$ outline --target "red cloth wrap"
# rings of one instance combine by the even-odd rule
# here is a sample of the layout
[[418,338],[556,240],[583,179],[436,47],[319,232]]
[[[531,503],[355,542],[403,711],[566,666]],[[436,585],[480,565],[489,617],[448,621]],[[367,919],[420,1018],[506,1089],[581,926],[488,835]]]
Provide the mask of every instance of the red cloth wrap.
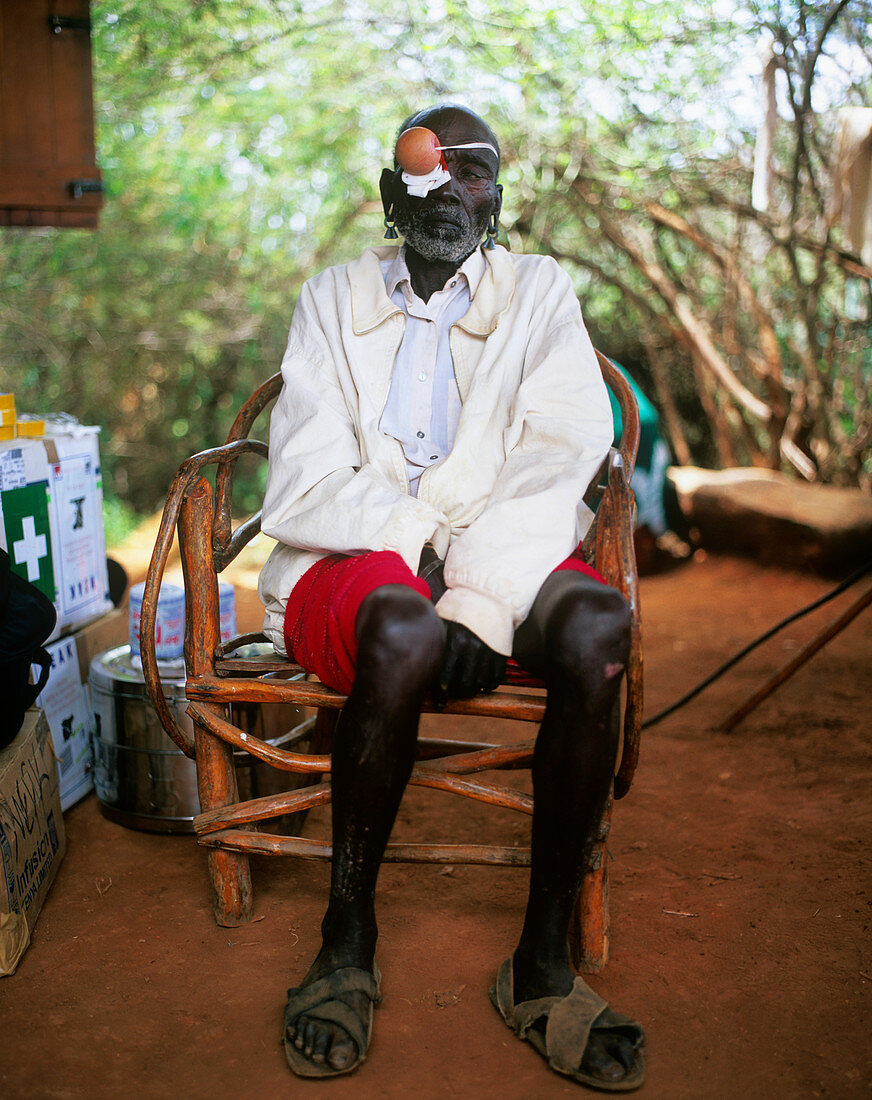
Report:
[[349,694],[353,682],[357,649],[356,618],[363,600],[379,586],[397,584],[409,586],[428,599],[429,591],[426,582],[416,577],[396,552],[379,551],[351,557],[332,555],[310,567],[293,589],[288,599],[284,622],[284,638],[288,655],[328,686],[343,694]]
[[[581,550],[580,545],[572,554],[555,568],[552,572],[565,571],[576,571],[588,576],[599,583],[607,584],[605,578],[595,569],[584,562],[581,556]],[[532,675],[522,668],[513,658],[509,658],[503,682],[516,687],[526,686],[539,687],[544,686],[542,680]]]
[[595,569],[583,561],[580,555],[580,547],[572,555],[557,566],[554,571],[569,570],[580,572],[603,584],[607,584],[605,578]]
[[[414,575],[399,555],[390,551],[378,551],[355,556],[331,555],[310,567],[293,589],[288,599],[284,622],[284,639],[288,655],[309,672],[317,675],[321,682],[343,694],[350,692],[354,677],[357,647],[356,618],[363,600],[378,587],[395,584],[406,585],[429,599],[427,583]],[[577,551],[554,569],[580,571],[605,585],[604,577],[577,556]]]

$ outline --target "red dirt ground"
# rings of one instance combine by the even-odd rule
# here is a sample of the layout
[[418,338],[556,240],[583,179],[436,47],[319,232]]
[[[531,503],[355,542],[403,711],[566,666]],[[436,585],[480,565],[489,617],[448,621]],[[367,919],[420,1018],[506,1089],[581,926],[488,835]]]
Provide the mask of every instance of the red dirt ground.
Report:
[[[591,984],[647,1028],[649,1075],[642,1094],[656,1098],[868,1097],[872,1092],[870,898],[870,722],[872,615],[867,611],[729,736],[711,728],[858,593],[859,587],[778,636],[692,703],[645,734],[636,786],[616,808],[609,846],[612,860],[612,960]],[[497,1017],[486,996],[497,965],[513,946],[524,907],[524,873],[510,869],[387,867],[381,880],[379,961],[386,980],[369,1059],[353,1077],[310,1084],[291,1077],[278,1041],[285,989],[301,976],[316,948],[328,868],[318,864],[261,859],[255,864],[256,920],[237,930],[220,929],[210,917],[204,857],[192,839],[135,832],[105,820],[93,794],[66,814],[69,850],[16,975],[0,980],[0,1095],[11,1098],[241,1098],[294,1096],[543,1098],[580,1095],[579,1087],[550,1073],[531,1048],[518,1042]],[[642,582],[648,713],[653,715],[762,630],[827,590],[828,582],[711,556]],[[510,844],[523,837],[527,822],[496,810],[461,823],[456,802],[443,795],[418,791],[403,810],[397,833],[413,839],[427,826],[446,839],[479,836]],[[513,740],[519,731],[432,718],[446,735]],[[250,596],[242,598],[241,626],[255,618]],[[313,815],[307,832],[324,827]]]

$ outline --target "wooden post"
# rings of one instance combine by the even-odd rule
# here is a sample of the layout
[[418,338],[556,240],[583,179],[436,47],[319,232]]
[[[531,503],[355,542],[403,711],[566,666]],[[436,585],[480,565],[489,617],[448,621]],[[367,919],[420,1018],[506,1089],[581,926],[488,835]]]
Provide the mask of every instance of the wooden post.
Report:
[[[182,504],[179,521],[179,538],[186,593],[186,619],[185,658],[188,679],[213,672],[214,654],[221,638],[217,580],[212,564],[212,490],[208,481],[201,476],[193,483]],[[219,925],[230,927],[250,922],[252,914],[252,890],[248,855],[211,848],[207,853],[215,919]],[[204,812],[230,805],[238,801],[238,794],[232,748],[195,723],[195,740],[198,788],[201,808]],[[220,704],[201,704],[222,717],[225,707]]]
[[714,729],[728,733],[790,677],[829,641],[845,629],[855,617],[872,602],[872,589],[871,587],[830,623],[786,663],[760,688],[749,697]]

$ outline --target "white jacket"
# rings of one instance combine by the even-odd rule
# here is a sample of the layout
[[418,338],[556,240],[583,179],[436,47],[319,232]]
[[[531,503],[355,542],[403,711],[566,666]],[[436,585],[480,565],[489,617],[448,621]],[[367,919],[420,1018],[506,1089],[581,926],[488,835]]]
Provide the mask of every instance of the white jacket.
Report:
[[607,392],[569,278],[552,258],[511,254],[501,247],[484,253],[489,264],[465,317],[451,327],[450,344],[462,408],[453,451],[422,474],[417,497],[411,496],[402,447],[378,429],[405,323],[404,312],[387,297],[379,263],[397,253],[394,246],[370,249],[350,264],[329,268],[304,284],[294,313],[282,369],[284,385],[271,417],[269,466],[262,521],[262,531],[278,541],[262,571],[258,590],[266,609],[264,630],[282,653],[284,608],[292,587],[312,564],[329,554],[393,549],[414,572],[427,539],[444,559],[447,591],[436,606],[441,618],[462,622],[497,652],[510,654],[515,627],[525,618],[544,579],[575,548],[593,519],[581,498],[612,443],[613,425]]

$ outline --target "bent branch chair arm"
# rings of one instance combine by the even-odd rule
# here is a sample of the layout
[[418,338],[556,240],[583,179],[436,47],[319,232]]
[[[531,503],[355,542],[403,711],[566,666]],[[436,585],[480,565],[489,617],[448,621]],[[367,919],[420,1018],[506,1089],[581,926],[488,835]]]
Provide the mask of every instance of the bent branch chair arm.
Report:
[[606,513],[598,524],[597,555],[609,583],[620,590],[629,605],[631,617],[630,651],[626,673],[626,693],[621,761],[615,780],[614,793],[616,799],[622,798],[630,789],[638,762],[643,704],[643,662],[638,577],[633,538],[634,500],[622,454],[612,456],[607,493],[603,503]]
[[[247,522],[254,527],[255,518],[258,524],[234,551],[236,536],[231,537],[232,521],[232,484],[235,461],[220,464],[216,477],[215,508],[213,522],[213,545],[225,548],[216,567],[220,572],[238,552],[259,530],[259,514]],[[260,415],[277,397],[282,387],[282,377],[279,371],[261,385],[244,404],[234,421],[226,441],[227,445],[247,439],[254,423]],[[238,533],[242,539],[243,526]]]
[[[198,453],[182,463],[170,487],[146,578],[143,596],[140,629],[140,642],[143,672],[147,691],[164,729],[184,754],[192,758],[195,754],[193,742],[179,726],[163,694],[155,647],[155,631],[158,597],[167,561],[173,544],[181,506],[190,488],[197,482],[203,469],[218,464],[219,474],[244,454],[254,454],[266,458],[268,451],[265,443],[244,439]],[[225,558],[229,546],[236,545],[236,552],[258,532],[260,518],[258,514],[245,523],[226,543],[215,548],[213,558]]]
[[638,405],[631,386],[625,377],[606,356],[596,350],[597,359],[605,381],[618,401],[622,416],[622,434],[619,447],[623,460],[627,483],[631,480],[633,474],[640,441],[641,426]]

